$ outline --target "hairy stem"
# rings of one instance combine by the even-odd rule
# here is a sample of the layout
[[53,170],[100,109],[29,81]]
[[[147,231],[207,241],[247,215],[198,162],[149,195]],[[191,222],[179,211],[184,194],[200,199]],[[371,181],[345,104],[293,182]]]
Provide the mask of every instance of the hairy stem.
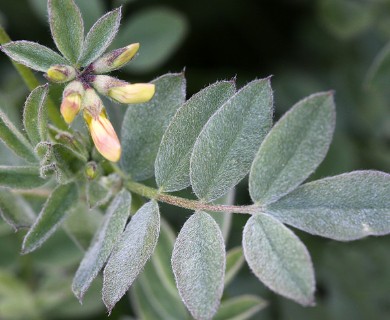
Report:
[[30,190],[14,189],[10,190],[15,194],[16,194],[24,196],[31,196],[45,199],[49,197],[52,191],[53,190],[39,188],[41,189],[30,189]]
[[118,166],[112,165],[114,170],[123,178],[124,182],[124,186],[130,191],[137,194],[147,198],[166,203],[187,209],[194,210],[203,210],[215,212],[235,213],[246,214],[252,214],[260,211],[263,209],[261,207],[254,205],[243,206],[227,205],[222,205],[205,203],[197,200],[192,200],[180,197],[167,194],[159,191],[159,190],[145,185],[131,180]]
[[[13,65],[23,80],[29,90],[31,91],[41,84],[30,69],[20,64],[15,62],[11,59]],[[48,113],[51,121],[58,127],[63,129],[67,128],[67,127],[60,114],[59,109],[50,98],[49,96],[47,100]],[[11,41],[10,37],[8,35],[2,26],[0,24],[0,46]]]

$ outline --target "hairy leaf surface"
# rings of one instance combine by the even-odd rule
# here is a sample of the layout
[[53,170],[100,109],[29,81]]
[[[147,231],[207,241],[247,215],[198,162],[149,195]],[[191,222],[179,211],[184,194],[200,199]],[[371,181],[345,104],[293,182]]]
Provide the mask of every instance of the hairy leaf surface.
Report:
[[1,50],[11,58],[17,62],[22,64],[30,68],[38,71],[45,72],[53,65],[58,64],[69,64],[69,61],[68,61],[57,53],[50,49],[37,43],[28,41],[22,41],[18,41],[10,42],[6,44],[1,46]]
[[281,223],[273,218],[262,214],[254,214],[248,221],[244,229],[243,236],[243,244],[244,254],[249,266],[254,273],[264,284],[277,293],[293,300],[303,305],[309,305],[313,304],[314,297],[315,281],[313,268],[309,253],[304,245],[295,234]]
[[82,49],[84,37],[84,27],[82,17],[79,9],[73,0],[48,0],[48,9],[50,28],[55,43],[60,52],[73,63],[76,63]]
[[79,300],[82,301],[84,295],[92,282],[102,268],[104,264],[107,260],[118,239],[123,231],[130,213],[131,205],[131,195],[129,192],[122,190],[113,200],[107,210],[103,221],[93,240],[92,244],[84,256],[76,273],[72,285],[72,290]]
[[156,246],[160,229],[160,218],[158,204],[154,201],[150,201],[141,207],[132,218],[117,243],[110,257],[104,270],[103,295],[103,300],[107,308],[110,312],[115,305],[127,291],[141,271],[152,254]]
[[25,228],[31,226],[35,219],[35,213],[27,202],[21,197],[4,188],[0,188],[0,215],[9,225],[13,227],[16,231],[21,228]]
[[265,204],[273,202],[294,189],[306,179],[314,171],[324,158],[331,142],[335,125],[335,108],[332,94],[328,92],[312,95],[293,106],[291,110],[284,115],[272,129],[263,142],[257,154],[252,166],[249,179],[249,189],[252,199],[258,203]]
[[308,183],[301,186],[289,194],[267,207],[266,211],[281,221],[310,233],[321,236],[343,241],[355,240],[370,235],[382,235],[390,233],[390,175],[382,172],[372,171],[356,171]]
[[216,110],[224,104],[235,92],[235,87],[233,82],[224,81],[213,84],[193,96],[177,111],[163,137],[159,149],[156,161],[156,180],[159,187],[166,191],[176,191],[184,188],[190,186],[190,159],[192,150],[196,140],[205,124]]
[[86,203],[80,201],[74,206],[70,209],[66,219],[64,222],[64,228],[66,232],[77,246],[84,252],[88,249],[95,234],[102,222],[104,216],[100,210],[92,210],[88,207]]
[[78,189],[76,183],[70,183],[65,185],[59,185],[52,193],[46,202],[38,217],[26,235],[23,242],[22,249],[22,253],[25,254],[33,251],[40,247],[57,229],[63,221],[70,208],[77,203],[78,195]]
[[[146,320],[153,320],[157,318],[165,320],[178,320],[187,319],[189,315],[183,304],[176,288],[171,266],[171,257],[175,239],[175,235],[173,231],[163,219],[161,222],[161,231],[157,246],[152,257],[145,267],[143,271],[137,279],[132,287],[132,296],[138,318]],[[157,314],[153,319],[150,314]],[[147,301],[143,300],[146,295]]]
[[204,201],[212,201],[225,194],[241,180],[248,172],[257,150],[272,124],[273,102],[272,92],[269,79],[262,79],[253,81],[240,90],[230,99],[210,118],[197,139],[191,157],[191,181],[195,194]]
[[39,187],[48,182],[40,177],[40,171],[39,167],[33,166],[0,166],[0,186],[18,189],[30,189],[34,188]]
[[92,26],[86,37],[81,55],[79,59],[79,63],[83,66],[87,66],[103,54],[113,40],[117,33],[119,28],[121,17],[121,9],[119,8],[105,14]]
[[46,105],[45,105],[49,89],[47,85],[43,85],[38,87],[31,92],[25,103],[23,115],[23,121],[24,127],[29,138],[32,144],[35,145],[42,141],[46,140],[48,128],[47,127],[47,116]]
[[192,215],[186,222],[182,228],[177,238],[172,255],[172,266],[179,292],[186,306],[194,318],[198,320],[211,319],[217,311],[219,306],[223,291],[224,284],[225,264],[225,248],[222,234],[219,227],[213,218],[206,213],[200,211]]
[[152,81],[156,86],[156,93],[150,102],[144,103],[137,105],[130,105],[127,110],[122,125],[122,139],[123,151],[121,161],[122,168],[136,180],[144,180],[154,175],[154,165],[159,147],[163,134],[176,111],[184,102],[185,98],[185,79],[183,74],[167,74]]

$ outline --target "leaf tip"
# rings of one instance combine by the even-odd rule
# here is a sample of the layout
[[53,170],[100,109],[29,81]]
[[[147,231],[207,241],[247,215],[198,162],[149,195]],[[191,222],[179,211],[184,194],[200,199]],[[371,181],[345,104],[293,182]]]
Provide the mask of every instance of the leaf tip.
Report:
[[120,21],[122,17],[122,6],[123,8],[122,4],[121,6],[117,8],[112,11],[113,14],[117,14],[116,20],[118,21],[116,22],[120,22]]
[[104,294],[103,295],[102,300],[107,310],[108,316],[110,316],[113,309],[116,303],[115,301],[114,303],[107,301],[107,300]]
[[76,287],[75,284],[72,284],[72,288],[71,288],[74,295],[78,300],[81,306],[83,303],[83,299],[85,294],[85,290],[81,289]]
[[314,289],[309,296],[302,298],[304,299],[295,300],[299,303],[304,306],[309,307],[315,307],[316,305],[316,303],[314,295]]
[[20,252],[21,255],[25,255],[31,252],[32,251],[31,248],[26,247],[24,243],[23,242],[22,248]]

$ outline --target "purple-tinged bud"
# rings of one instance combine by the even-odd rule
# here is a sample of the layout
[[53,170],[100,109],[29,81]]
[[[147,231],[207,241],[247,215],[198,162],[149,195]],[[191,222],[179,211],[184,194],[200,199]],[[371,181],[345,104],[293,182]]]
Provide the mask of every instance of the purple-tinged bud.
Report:
[[93,118],[97,119],[104,109],[104,106],[102,101],[93,88],[87,88],[85,91],[82,101],[82,105],[83,109],[88,111],[88,112]]
[[121,146],[117,135],[111,123],[108,119],[104,109],[97,117],[92,116],[88,111],[89,110],[84,109],[84,118],[88,126],[91,136],[96,148],[103,157],[110,161],[115,162],[119,161],[121,154]]
[[88,162],[85,167],[85,173],[88,179],[88,180],[92,180],[96,178],[98,174],[98,168],[96,162],[92,161],[90,162]]
[[106,54],[97,60],[92,64],[92,69],[95,74],[100,74],[110,72],[119,69],[132,60],[138,51],[140,46],[138,42],[127,46],[123,48],[117,49]]
[[76,69],[70,66],[66,65],[52,65],[47,71],[45,75],[46,78],[50,81],[58,83],[62,83],[67,82],[72,80],[76,78],[77,73]]

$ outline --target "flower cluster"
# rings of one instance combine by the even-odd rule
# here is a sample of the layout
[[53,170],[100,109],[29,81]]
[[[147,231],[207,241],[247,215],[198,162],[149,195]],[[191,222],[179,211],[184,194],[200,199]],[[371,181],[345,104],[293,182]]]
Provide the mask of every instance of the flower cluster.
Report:
[[121,152],[121,148],[119,140],[115,131],[107,116],[104,105],[97,92],[117,102],[125,104],[147,102],[152,98],[155,92],[155,88],[154,84],[142,83],[130,84],[124,81],[103,74],[120,68],[130,61],[135,55],[139,48],[139,44],[135,43],[123,48],[115,50],[104,55],[81,71],[77,70],[73,67],[68,65],[53,65],[46,72],[45,77],[50,81],[60,83],[69,82],[64,89],[60,111],[66,123],[70,124],[75,118],[80,111],[82,111],[97,150],[107,159],[116,163],[120,158]]

